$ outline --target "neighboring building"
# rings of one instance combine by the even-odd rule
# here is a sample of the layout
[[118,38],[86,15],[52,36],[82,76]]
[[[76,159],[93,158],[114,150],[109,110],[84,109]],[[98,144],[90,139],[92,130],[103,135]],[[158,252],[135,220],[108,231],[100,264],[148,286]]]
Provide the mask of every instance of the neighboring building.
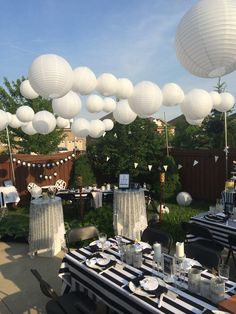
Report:
[[86,138],[79,138],[75,137],[70,128],[66,128],[65,127],[64,132],[66,136],[65,137],[59,145],[58,148],[65,148],[65,150],[72,151],[75,149],[79,150],[80,151],[86,151]]

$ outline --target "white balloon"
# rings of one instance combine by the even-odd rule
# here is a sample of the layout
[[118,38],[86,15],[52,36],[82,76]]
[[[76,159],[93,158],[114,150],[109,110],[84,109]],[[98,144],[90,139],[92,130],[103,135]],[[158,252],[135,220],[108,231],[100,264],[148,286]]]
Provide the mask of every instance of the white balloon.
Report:
[[30,84],[29,80],[25,80],[21,83],[20,87],[20,91],[21,95],[28,99],[34,99],[38,97],[39,95],[39,94],[35,92]]
[[30,121],[30,122],[22,126],[21,128],[24,133],[29,135],[33,135],[37,133],[37,132],[34,128],[32,124],[32,121]]
[[106,97],[103,99],[104,103],[103,111],[106,112],[112,112],[116,109],[116,105],[117,105],[115,100],[113,98],[109,97]]
[[94,138],[98,138],[102,136],[105,131],[105,127],[102,121],[100,120],[91,120],[90,123],[90,128],[89,135]]
[[192,203],[192,198],[190,194],[187,192],[180,192],[177,196],[176,198],[177,202],[180,206],[186,206],[190,205],[191,201]]
[[139,115],[144,116],[149,116],[157,112],[161,106],[163,97],[160,88],[155,84],[149,81],[141,81],[143,82],[138,83],[134,88],[133,94],[129,97],[128,101],[130,106],[133,111]]
[[215,91],[212,91],[209,93],[212,99],[213,103],[213,108],[216,109],[219,105],[220,107],[221,101],[221,97],[219,93]]
[[105,127],[105,131],[109,131],[113,129],[114,125],[114,122],[110,119],[105,119],[101,122],[103,122]]
[[68,93],[71,90],[73,82],[73,72],[71,67],[69,63],[63,58],[57,55],[53,54],[46,54],[38,57],[34,60],[29,69],[28,75],[30,84],[37,94],[47,99],[52,97],[52,99],[62,97]]
[[232,95],[229,93],[225,92],[220,94],[221,100],[221,101],[220,105],[214,107],[217,111],[222,112],[226,112],[232,109],[235,103],[235,99],[234,99],[233,95]]
[[136,119],[137,115],[136,113],[132,111],[127,100],[122,100],[117,103],[117,105],[116,109],[113,113],[113,116],[115,120],[121,124],[129,124],[133,122]]
[[100,96],[96,95],[90,95],[87,99],[86,103],[86,107],[88,111],[92,113],[96,113],[102,111],[104,106],[104,102],[102,98]]
[[32,124],[35,130],[40,134],[48,134],[54,130],[56,126],[56,120],[53,114],[45,110],[44,110],[36,113],[32,121]]
[[185,116],[186,121],[191,125],[193,125],[200,126],[202,123],[204,119],[193,120],[188,118],[188,117]]
[[70,126],[70,121],[67,119],[65,119],[61,117],[57,117],[56,122],[58,128],[69,128]]
[[134,88],[132,83],[129,79],[125,78],[119,78],[118,81],[116,95],[118,99],[126,99],[130,97],[132,95],[133,91]]
[[19,120],[16,115],[17,114],[12,114],[12,119],[10,123],[9,124],[10,127],[14,128],[18,128],[24,125],[24,123]]
[[80,112],[81,108],[81,101],[79,96],[75,92],[71,91],[64,96],[60,98],[54,99],[52,100],[52,104],[53,112],[57,114],[59,116],[65,119],[70,119],[72,118]]
[[169,83],[165,85],[164,85],[162,89],[163,99],[163,105],[166,106],[175,106],[181,103],[184,99],[184,93],[183,91],[177,84],[173,83]]
[[213,105],[211,95],[210,97],[209,93],[204,90],[200,89],[193,89],[186,95],[184,100],[181,104],[181,109],[184,115],[186,115],[189,119],[194,120],[203,119],[211,112],[212,108]]
[[74,70],[74,79],[72,89],[73,91],[78,92],[82,95],[86,95],[91,93],[92,92],[93,92],[96,87],[97,83],[97,80],[95,74],[87,67],[79,67],[75,69]]
[[113,96],[115,95],[117,90],[118,82],[117,78],[112,74],[108,73],[104,73],[98,77],[97,82],[97,86],[96,88],[99,93],[104,96]]
[[82,118],[77,118],[72,122],[71,129],[72,133],[77,137],[81,137],[82,138],[86,137],[89,133],[90,129],[90,124],[86,119]]
[[6,112],[0,109],[0,131],[4,130],[7,126],[8,122],[8,120]]
[[34,111],[31,107],[24,105],[22,106],[21,106],[17,109],[16,114],[17,118],[22,122],[29,122],[33,120],[34,115]]

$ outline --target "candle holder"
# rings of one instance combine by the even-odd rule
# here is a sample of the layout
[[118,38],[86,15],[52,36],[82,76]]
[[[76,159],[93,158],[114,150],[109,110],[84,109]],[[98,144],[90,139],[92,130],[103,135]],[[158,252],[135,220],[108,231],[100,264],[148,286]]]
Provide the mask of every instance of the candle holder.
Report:
[[179,288],[185,288],[186,283],[185,282],[185,273],[184,262],[186,258],[186,257],[185,253],[183,256],[179,256],[175,254],[174,255],[174,271],[175,283],[178,287]]

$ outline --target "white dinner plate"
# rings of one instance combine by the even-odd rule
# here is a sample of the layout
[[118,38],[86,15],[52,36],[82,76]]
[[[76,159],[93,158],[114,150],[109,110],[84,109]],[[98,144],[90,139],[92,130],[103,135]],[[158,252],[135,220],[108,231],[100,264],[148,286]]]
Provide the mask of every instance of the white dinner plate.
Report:
[[93,257],[94,258],[88,259],[86,261],[86,265],[91,268],[96,268],[97,258]]
[[108,263],[109,265],[110,259],[106,257],[107,258],[97,258],[97,264],[100,266],[106,266]]
[[[99,247],[97,248],[102,248],[102,246],[99,240],[96,240],[92,242],[91,241],[90,246],[96,245]],[[106,249],[110,248],[111,244],[111,242],[110,241],[106,241],[104,245],[104,249]]]
[[152,276],[147,276],[142,280],[140,282],[140,286],[146,291],[153,291],[157,289],[159,285],[159,282],[157,278]]

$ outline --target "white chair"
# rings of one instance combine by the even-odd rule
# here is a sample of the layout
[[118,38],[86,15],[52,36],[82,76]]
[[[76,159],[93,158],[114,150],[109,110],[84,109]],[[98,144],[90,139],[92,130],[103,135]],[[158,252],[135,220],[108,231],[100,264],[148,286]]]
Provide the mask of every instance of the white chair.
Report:
[[41,197],[42,193],[42,188],[40,187],[36,184],[32,182],[30,182],[27,187],[27,189],[31,195],[31,199],[33,199]]
[[66,189],[66,182],[64,180],[60,179],[59,179],[55,182],[55,186],[58,191]]
[[27,185],[27,189],[30,193],[32,189],[38,185],[32,182],[31,182]]

